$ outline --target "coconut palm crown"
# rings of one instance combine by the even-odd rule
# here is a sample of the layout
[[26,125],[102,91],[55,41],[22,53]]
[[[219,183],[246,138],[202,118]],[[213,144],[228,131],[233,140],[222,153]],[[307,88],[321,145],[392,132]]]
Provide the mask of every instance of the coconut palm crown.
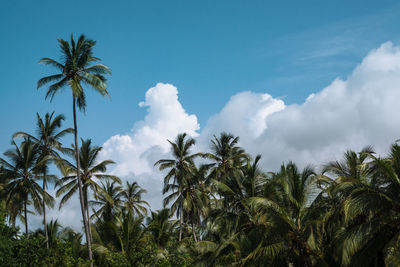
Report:
[[60,62],[50,58],[42,58],[38,63],[52,66],[59,70],[61,73],[56,74],[44,77],[39,80],[37,84],[38,89],[48,84],[53,83],[47,88],[46,98],[50,98],[52,100],[57,93],[65,86],[70,86],[73,96],[77,99],[77,103],[80,110],[85,110],[86,106],[86,98],[82,83],[94,89],[102,95],[108,95],[106,74],[111,74],[110,68],[102,64],[92,64],[101,60],[93,55],[93,47],[96,43],[95,41],[88,39],[83,35],[81,35],[76,43],[72,35],[71,34],[70,43],[62,39],[58,39],[59,44],[62,54],[62,61]]

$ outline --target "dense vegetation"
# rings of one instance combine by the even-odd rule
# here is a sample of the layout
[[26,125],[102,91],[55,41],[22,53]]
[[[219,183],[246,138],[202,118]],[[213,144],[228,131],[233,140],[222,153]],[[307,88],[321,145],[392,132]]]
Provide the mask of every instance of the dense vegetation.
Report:
[[[35,134],[18,132],[13,135],[12,147],[0,159],[0,266],[396,266],[400,266],[400,146],[396,142],[390,147],[388,157],[380,158],[369,146],[359,152],[346,151],[342,161],[331,162],[317,168],[307,167],[301,170],[292,162],[284,163],[277,172],[264,172],[260,162],[261,156],[251,157],[239,144],[239,137],[223,132],[210,141],[210,151],[194,153],[195,140],[183,133],[171,142],[171,158],[158,160],[155,165],[165,175],[163,191],[165,209],[153,211],[142,196],[145,192],[135,181],[122,182],[120,178],[107,173],[107,167],[115,162],[111,160],[99,161],[100,147],[93,144],[89,138],[78,141],[76,106],[82,110],[86,108],[83,84],[93,88],[103,95],[107,95],[105,75],[111,73],[105,65],[92,63],[100,60],[91,54],[95,42],[81,36],[76,43],[72,37],[70,42],[59,40],[63,58],[61,63],[49,58],[43,58],[40,62],[55,67],[61,73],[39,79],[38,88],[48,84],[47,97],[53,97],[64,86],[72,91],[74,128],[63,128],[64,116],[53,114],[37,115],[37,130]],[[71,198],[79,198],[83,225],[83,234],[63,226],[56,220],[47,221],[46,212],[47,207],[61,209]],[[34,212],[43,215],[43,228],[30,231],[29,218]],[[72,147],[65,147],[62,142],[64,136],[74,134],[75,142]],[[48,193],[49,184],[56,189],[55,197]],[[18,219],[24,227],[21,232],[17,225]],[[59,199],[59,207],[54,207],[55,198]],[[49,173],[58,168],[60,175]]]

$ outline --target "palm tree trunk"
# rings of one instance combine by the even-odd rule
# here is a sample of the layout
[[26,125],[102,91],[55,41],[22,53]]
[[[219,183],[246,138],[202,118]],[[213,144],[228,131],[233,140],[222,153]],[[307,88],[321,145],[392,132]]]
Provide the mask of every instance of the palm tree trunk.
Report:
[[195,243],[196,242],[197,244],[197,239],[195,231],[194,223],[192,223],[192,231]]
[[92,240],[91,226],[90,217],[89,207],[88,198],[88,193],[86,189],[85,192],[85,202],[87,215],[87,219],[89,228],[89,237],[91,241],[92,243]]
[[181,208],[180,206],[180,224],[179,237],[179,241],[181,241],[182,237],[182,229],[183,219],[182,204],[180,204]]
[[89,231],[88,222],[86,216],[84,200],[82,182],[80,172],[80,171],[79,148],[77,130],[76,109],[76,98],[74,94],[73,97],[73,109],[74,129],[75,149],[75,153],[77,165],[77,175],[79,192],[79,196],[81,208],[82,216],[84,224],[86,240],[87,242],[88,254],[90,262],[90,266],[93,267],[93,258],[91,245],[91,241]]
[[[46,248],[49,249],[48,232],[47,227],[46,214],[46,210],[45,197],[43,194],[43,218],[44,228],[45,236]],[[46,170],[44,170],[43,175],[43,193],[45,193],[46,187]]]
[[26,237],[28,237],[28,229],[27,214],[27,197],[25,197],[24,204],[24,213],[25,219],[24,217],[25,227],[26,233]]

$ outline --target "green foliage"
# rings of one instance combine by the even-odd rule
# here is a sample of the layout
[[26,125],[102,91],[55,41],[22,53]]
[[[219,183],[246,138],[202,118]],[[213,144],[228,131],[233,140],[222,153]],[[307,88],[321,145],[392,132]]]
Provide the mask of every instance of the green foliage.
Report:
[[124,253],[120,252],[107,252],[103,263],[104,265],[102,266],[107,267],[127,267],[131,266],[129,262]]
[[13,241],[14,243],[17,235],[18,229],[9,227],[5,224],[3,212],[1,212],[0,215],[0,266],[7,266],[7,264],[13,262]]
[[[194,144],[194,139],[186,139],[186,135],[179,135],[175,143],[170,142],[175,159],[158,160],[160,170],[169,169],[165,179],[164,193],[172,192],[166,199],[165,204],[173,200],[172,206],[153,212],[145,219],[147,201],[142,200],[143,189],[136,183],[127,183],[125,187],[120,184],[119,178],[105,174],[106,168],[112,161],[95,161],[101,147],[92,147],[90,141],[83,141],[81,149],[82,173],[87,200],[90,187],[93,191],[94,200],[85,202],[91,204],[94,209],[91,228],[95,266],[323,266],[396,266],[400,261],[400,211],[400,145],[394,144],[387,159],[376,157],[371,149],[367,148],[358,153],[347,151],[342,162],[337,161],[326,164],[321,174],[316,174],[310,166],[300,170],[293,161],[283,165],[277,172],[264,173],[259,166],[261,155],[252,160],[237,144],[239,138],[226,134],[212,140],[212,149],[215,154],[207,153],[190,154],[189,150]],[[9,211],[3,218],[0,225],[0,265],[15,266],[90,266],[81,235],[52,221],[47,225],[50,249],[45,249],[43,230],[38,230],[29,236],[20,236],[18,229],[5,225],[5,217],[13,216]],[[77,189],[76,168],[73,164],[64,161],[58,165],[66,176],[59,185],[58,193]],[[12,165],[3,160],[1,177],[2,203],[7,208],[7,185],[18,179],[18,175],[12,176]],[[211,161],[198,166],[193,159],[200,156]],[[33,178],[37,167],[32,159],[29,164]],[[21,148],[15,146],[18,152],[29,148],[29,143],[23,143]],[[106,180],[100,187],[94,177]],[[38,199],[46,192],[38,190]],[[178,220],[173,218],[174,213],[178,216]]]
[[22,266],[43,267],[41,266],[56,267],[78,267],[90,266],[89,262],[81,258],[73,258],[72,251],[70,245],[67,243],[58,242],[49,250],[46,249],[44,245],[44,237],[39,235],[28,237],[18,235],[18,229],[9,227],[2,220],[0,223],[0,266],[18,267]]

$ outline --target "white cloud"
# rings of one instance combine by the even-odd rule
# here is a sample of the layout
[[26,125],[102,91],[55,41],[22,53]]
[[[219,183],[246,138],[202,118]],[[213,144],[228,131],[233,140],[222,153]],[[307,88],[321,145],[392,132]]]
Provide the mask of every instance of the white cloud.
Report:
[[202,136],[209,137],[210,134],[217,133],[224,131],[230,131],[239,136],[247,136],[252,139],[253,139],[261,135],[267,128],[268,117],[273,114],[284,109],[286,104],[281,100],[272,98],[269,94],[258,94],[247,91],[232,96],[229,101],[221,111],[221,112],[210,118],[205,128],[202,132]]

